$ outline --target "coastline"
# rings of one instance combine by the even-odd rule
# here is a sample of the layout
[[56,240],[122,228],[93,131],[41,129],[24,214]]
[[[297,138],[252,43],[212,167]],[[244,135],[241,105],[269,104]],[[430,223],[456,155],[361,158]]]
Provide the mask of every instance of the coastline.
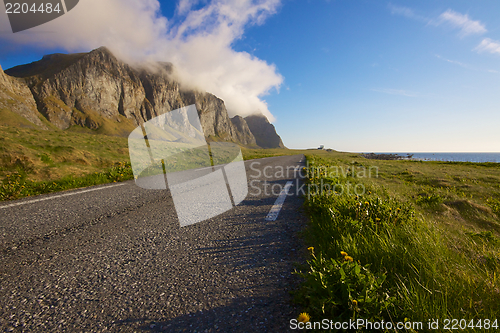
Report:
[[406,160],[429,161],[454,162],[486,163],[500,163],[500,153],[472,153],[468,152],[454,153],[428,152],[430,153],[362,153],[361,156],[369,159],[392,160]]

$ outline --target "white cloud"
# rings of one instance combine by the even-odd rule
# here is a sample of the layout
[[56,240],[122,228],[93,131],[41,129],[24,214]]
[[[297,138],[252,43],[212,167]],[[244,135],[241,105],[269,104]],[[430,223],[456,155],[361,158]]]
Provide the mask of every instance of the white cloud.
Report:
[[470,66],[459,61],[453,60],[448,59],[443,57],[439,55],[435,55],[438,59],[442,59],[443,60],[450,63],[455,64],[464,68],[470,68]]
[[419,93],[405,90],[397,89],[377,88],[375,89],[370,89],[373,91],[388,94],[393,95],[397,95],[409,97],[416,97],[420,95]]
[[415,13],[413,9],[406,7],[389,4],[389,9],[391,10],[391,14],[403,16],[412,19],[427,23],[428,24],[437,26],[443,24],[447,24],[455,28],[460,29],[459,35],[463,37],[464,36],[475,34],[482,34],[487,32],[485,25],[479,21],[475,21],[469,18],[468,14],[461,14],[450,9],[444,12],[436,19],[431,19]]
[[452,60],[445,58],[439,55],[435,55],[437,58],[445,61],[449,63],[457,65],[466,69],[471,70],[482,72],[486,72],[490,73],[499,74],[500,72],[496,71],[498,70],[479,68],[475,67],[465,63],[459,62],[461,61]]
[[3,34],[0,38],[9,38],[11,43],[37,45],[43,48],[62,47],[70,52],[94,49],[101,46],[107,46],[113,53],[127,61],[170,61],[175,65],[178,76],[183,84],[211,92],[224,100],[231,116],[238,114],[244,116],[260,111],[273,121],[274,119],[262,97],[274,89],[278,89],[283,81],[275,66],[244,52],[238,52],[232,49],[232,44],[243,36],[245,27],[251,24],[262,24],[267,17],[276,13],[281,0],[180,0],[177,5],[175,20],[169,21],[166,17],[162,16],[158,0],[88,0],[80,2],[74,9],[58,19],[27,31],[14,34]]
[[427,22],[430,20],[423,16],[416,14],[414,10],[410,8],[406,7],[389,4],[388,6],[391,11],[392,16],[393,15],[398,15],[417,20]]
[[461,14],[450,9],[449,9],[443,13],[439,16],[439,19],[436,23],[437,26],[443,23],[446,23],[456,28],[460,29],[460,35],[465,36],[475,34],[482,34],[488,32],[484,25],[479,21],[475,21],[470,19],[467,14]]
[[483,52],[487,52],[495,54],[500,54],[500,43],[499,41],[495,41],[489,38],[486,38],[482,40],[482,41],[474,50],[480,53]]
[[409,18],[413,18],[415,15],[413,10],[407,7],[397,6],[390,4],[389,3],[389,7],[391,11],[391,14],[396,15],[400,15],[405,16]]

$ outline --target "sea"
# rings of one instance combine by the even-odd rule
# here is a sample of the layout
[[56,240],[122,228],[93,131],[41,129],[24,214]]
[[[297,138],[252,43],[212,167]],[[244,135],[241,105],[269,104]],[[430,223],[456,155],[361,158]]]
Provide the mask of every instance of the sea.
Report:
[[446,153],[437,152],[433,153],[391,153],[405,157],[409,154],[413,154],[412,159],[419,160],[440,161],[463,162],[480,162],[478,163],[491,162],[500,163],[500,153]]

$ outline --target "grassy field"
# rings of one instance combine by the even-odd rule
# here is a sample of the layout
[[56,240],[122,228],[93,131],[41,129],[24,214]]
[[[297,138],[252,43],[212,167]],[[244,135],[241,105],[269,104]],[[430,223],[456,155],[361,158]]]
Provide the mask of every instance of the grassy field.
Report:
[[[500,164],[494,164],[368,160],[352,154],[335,153],[328,157],[308,154],[308,184],[310,191],[305,201],[310,221],[304,236],[309,248],[309,263],[296,271],[303,279],[302,288],[296,292],[295,299],[310,316],[312,322],[326,318],[336,321],[361,318],[373,321],[408,322],[423,322],[423,328],[413,327],[419,331],[428,331],[428,320],[439,320],[439,332],[445,331],[446,319],[458,319],[458,327],[468,331],[496,331],[500,312]],[[451,332],[454,321],[448,324]]]
[[[0,141],[2,148],[0,155],[0,200],[11,200],[29,196],[118,181],[133,179],[133,174],[130,163],[127,137],[101,135],[90,130],[77,127],[64,131],[55,129],[49,130],[39,130],[20,123],[16,126],[0,125]],[[297,151],[282,149],[252,149],[242,148],[243,158],[248,159],[298,153]],[[219,154],[218,159],[223,160],[227,157],[218,149]],[[173,166],[166,165],[172,170]]]
[[10,200],[40,194],[130,179],[134,178],[130,168],[126,138],[65,131],[46,131],[29,128],[23,128],[8,126],[0,126],[0,141],[3,149],[0,153],[0,200]]

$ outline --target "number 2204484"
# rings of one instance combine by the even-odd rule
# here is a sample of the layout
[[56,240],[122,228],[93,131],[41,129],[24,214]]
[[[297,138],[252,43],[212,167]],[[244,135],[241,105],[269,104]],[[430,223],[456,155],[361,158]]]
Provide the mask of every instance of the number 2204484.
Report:
[[460,319],[462,320],[456,319],[443,319],[443,329],[448,330],[454,330],[477,329],[483,329],[487,330],[491,329],[496,331],[498,328],[498,324],[497,319],[491,320],[493,319],[482,319],[484,320],[478,319],[474,320],[474,319],[470,320]]
[[40,13],[45,13],[49,14],[56,13],[60,13],[62,10],[59,3],[55,4],[55,7],[52,3],[49,2],[47,3],[36,4],[34,2],[31,6],[27,3],[5,3],[6,9],[6,14],[17,14]]

